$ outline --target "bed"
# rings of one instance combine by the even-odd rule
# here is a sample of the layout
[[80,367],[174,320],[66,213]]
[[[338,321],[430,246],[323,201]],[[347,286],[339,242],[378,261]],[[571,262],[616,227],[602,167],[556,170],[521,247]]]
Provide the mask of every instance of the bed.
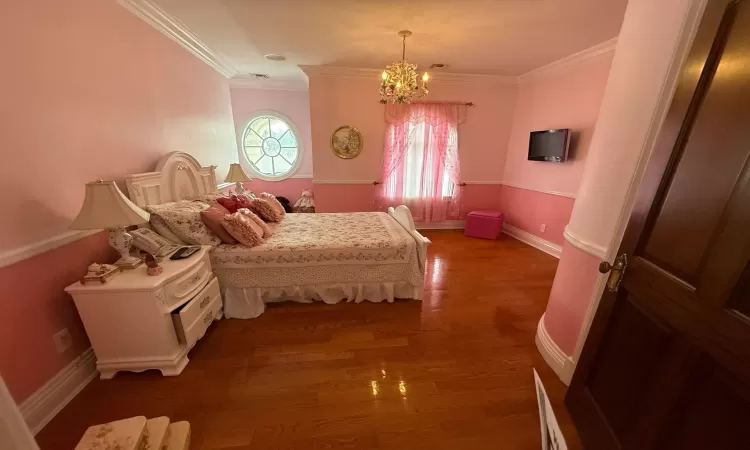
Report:
[[[426,250],[430,242],[415,229],[411,214],[406,206],[400,206],[387,212],[289,214],[275,227],[274,234],[259,246],[251,248],[239,245],[220,244],[211,251],[212,269],[218,278],[223,293],[225,317],[246,319],[257,317],[263,313],[267,303],[284,301],[336,303],[343,300],[350,301],[392,302],[397,298],[421,300],[423,296]],[[189,153],[173,152],[161,158],[153,172],[130,175],[125,179],[130,199],[141,207],[181,200],[192,200],[217,191],[215,167],[202,167]]]

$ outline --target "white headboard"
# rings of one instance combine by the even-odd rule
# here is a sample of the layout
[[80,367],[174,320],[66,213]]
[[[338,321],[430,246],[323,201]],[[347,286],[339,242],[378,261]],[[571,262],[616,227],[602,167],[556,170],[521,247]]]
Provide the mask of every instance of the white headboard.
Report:
[[197,160],[187,153],[175,151],[165,155],[159,160],[153,172],[134,174],[126,176],[126,184],[130,200],[141,207],[181,200],[192,200],[208,193],[212,193],[217,191],[215,171],[216,166],[201,167]]

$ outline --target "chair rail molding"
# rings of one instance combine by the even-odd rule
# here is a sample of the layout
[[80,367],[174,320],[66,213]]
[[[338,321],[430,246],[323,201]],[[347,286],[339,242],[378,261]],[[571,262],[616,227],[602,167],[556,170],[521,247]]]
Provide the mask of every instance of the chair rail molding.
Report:
[[607,248],[587,240],[571,230],[570,225],[565,227],[563,235],[566,240],[572,245],[578,249],[597,257],[601,259],[605,259],[607,254]]
[[559,191],[549,190],[540,189],[516,183],[504,181],[499,184],[510,187],[520,189],[526,190],[552,195],[564,197],[571,198],[575,199],[577,194],[575,193]]
[[204,43],[183,23],[163,10],[151,0],[117,0],[118,3],[160,32],[177,43],[228,79],[237,75],[239,71],[227,61],[212,50]]
[[87,237],[103,231],[104,230],[70,230],[37,242],[12,249],[0,251],[0,268],[8,266],[48,251],[52,250],[61,246]]

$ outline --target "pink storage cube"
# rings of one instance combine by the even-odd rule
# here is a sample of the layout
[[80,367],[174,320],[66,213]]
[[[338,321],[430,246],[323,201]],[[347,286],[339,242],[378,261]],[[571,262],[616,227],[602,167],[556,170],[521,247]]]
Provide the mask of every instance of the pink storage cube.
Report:
[[467,213],[465,224],[465,235],[467,236],[494,240],[498,238],[502,230],[503,220],[503,213],[491,210],[478,210]]

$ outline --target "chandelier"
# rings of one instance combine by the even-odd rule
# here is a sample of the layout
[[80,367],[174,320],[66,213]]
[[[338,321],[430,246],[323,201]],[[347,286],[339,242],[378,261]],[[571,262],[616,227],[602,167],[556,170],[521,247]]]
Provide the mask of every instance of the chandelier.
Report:
[[425,72],[421,78],[421,83],[418,83],[417,65],[406,62],[405,57],[405,41],[407,37],[411,36],[412,32],[408,30],[404,30],[397,33],[403,38],[402,51],[402,60],[388,65],[382,73],[382,81],[380,89],[380,95],[383,103],[389,102],[396,103],[409,103],[414,100],[424,96],[428,94],[427,83],[430,76]]

